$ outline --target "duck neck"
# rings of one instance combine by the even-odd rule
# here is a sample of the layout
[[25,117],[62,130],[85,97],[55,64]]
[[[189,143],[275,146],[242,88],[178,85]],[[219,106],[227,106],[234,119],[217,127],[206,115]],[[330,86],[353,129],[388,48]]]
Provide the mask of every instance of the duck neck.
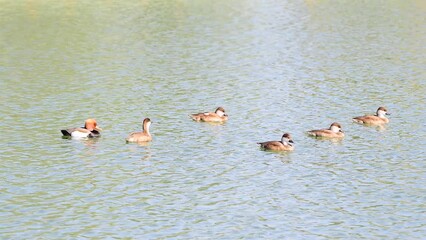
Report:
[[143,127],[143,132],[149,135],[150,135],[149,129],[150,125],[150,122],[148,122],[144,124]]

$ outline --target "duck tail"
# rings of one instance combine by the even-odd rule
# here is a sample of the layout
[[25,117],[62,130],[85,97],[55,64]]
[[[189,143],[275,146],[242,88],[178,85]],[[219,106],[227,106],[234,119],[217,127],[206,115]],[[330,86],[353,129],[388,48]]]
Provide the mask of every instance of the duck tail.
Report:
[[64,137],[65,136],[71,136],[71,133],[67,130],[61,130],[61,131]]
[[201,118],[199,118],[201,117],[196,114],[190,114],[189,116],[192,120],[196,121],[200,121]]
[[316,137],[317,135],[315,132],[311,131],[307,131],[306,133],[311,136],[312,136]]
[[353,120],[352,118],[353,122],[358,123],[363,123],[363,121],[361,119],[357,118],[353,118]]

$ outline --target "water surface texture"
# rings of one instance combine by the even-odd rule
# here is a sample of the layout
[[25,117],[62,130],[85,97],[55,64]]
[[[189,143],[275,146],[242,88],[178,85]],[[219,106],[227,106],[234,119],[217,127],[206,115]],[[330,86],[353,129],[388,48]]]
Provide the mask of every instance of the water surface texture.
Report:
[[[134,239],[421,239],[426,237],[425,137],[426,53],[426,3],[420,0],[336,1],[315,0],[297,1],[242,1],[175,0],[143,1],[24,1],[0,0],[0,155],[0,239],[71,239],[82,238],[105,239],[123,238]],[[81,126],[86,118],[95,118],[104,130],[100,139],[72,140],[61,138],[60,129]],[[389,108],[391,122],[383,129],[352,124],[352,117],[374,112],[380,105]],[[261,151],[255,142],[279,139],[284,132],[292,133],[296,148],[294,152],[284,154]],[[192,122],[187,114],[212,110],[223,105],[231,118],[226,124],[218,125]],[[328,127],[334,121],[341,123],[346,134],[344,141],[327,141],[310,138],[304,133],[308,130]],[[126,144],[124,140],[128,133],[139,130],[144,117],[152,118],[151,132],[154,138],[149,145]]]

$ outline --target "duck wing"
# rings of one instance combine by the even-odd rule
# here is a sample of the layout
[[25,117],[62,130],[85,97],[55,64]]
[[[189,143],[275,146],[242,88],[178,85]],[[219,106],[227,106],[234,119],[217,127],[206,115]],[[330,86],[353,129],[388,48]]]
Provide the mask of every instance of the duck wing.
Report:
[[283,146],[283,144],[279,141],[269,141],[265,142],[259,142],[260,146],[264,148],[278,148]]
[[361,116],[355,117],[353,119],[354,122],[363,123],[366,121],[373,121],[378,119],[380,117],[369,115],[365,116]]
[[127,142],[147,142],[152,140],[152,137],[149,135],[143,132],[134,132],[130,134],[126,139]]

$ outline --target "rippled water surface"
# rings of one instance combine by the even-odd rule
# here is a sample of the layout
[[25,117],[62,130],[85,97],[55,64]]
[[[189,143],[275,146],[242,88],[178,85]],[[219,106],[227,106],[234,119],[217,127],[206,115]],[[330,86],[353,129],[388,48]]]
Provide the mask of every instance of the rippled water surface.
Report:
[[[0,239],[72,239],[76,238],[193,239],[418,239],[426,237],[425,110],[426,80],[425,67],[426,5],[424,1],[329,1],[317,0],[295,1],[198,1],[186,0],[164,1],[18,1],[0,0],[0,154]],[[101,138],[90,140],[62,139],[59,129],[81,126],[86,118],[95,118],[104,130]],[[351,122],[351,117],[372,113],[381,105],[389,108],[391,122],[383,129],[362,126]],[[279,139],[284,132],[291,132],[297,149],[290,153],[262,152],[255,142]],[[226,124],[216,125],[192,122],[187,114],[213,110],[222,105],[231,117]],[[334,121],[340,122],[346,134],[344,141],[317,140],[306,136],[305,130],[328,127]],[[125,143],[126,134],[139,130],[144,117],[151,117],[154,140],[146,146]]]

